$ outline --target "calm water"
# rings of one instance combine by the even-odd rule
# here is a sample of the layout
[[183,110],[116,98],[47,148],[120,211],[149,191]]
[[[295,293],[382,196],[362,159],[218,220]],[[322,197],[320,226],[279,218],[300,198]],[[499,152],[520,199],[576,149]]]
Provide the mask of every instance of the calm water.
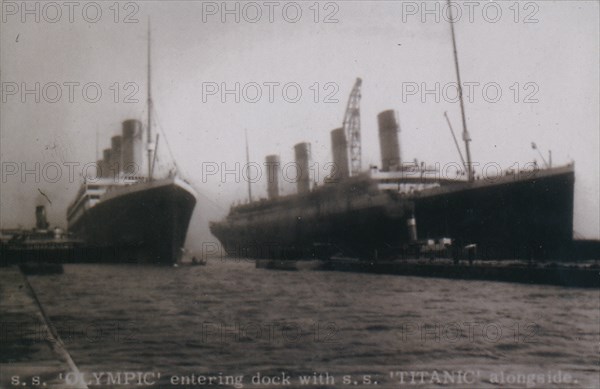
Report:
[[[33,287],[79,368],[93,387],[141,387],[136,385],[107,381],[105,375],[95,382],[92,373],[110,373],[115,380],[118,372],[132,371],[145,373],[146,383],[156,382],[153,387],[172,387],[186,378],[195,383],[184,387],[282,387],[258,382],[256,377],[290,377],[290,387],[325,387],[321,384],[300,385],[300,376],[335,379],[335,387],[388,387],[392,388],[427,387],[599,387],[599,292],[595,290],[489,282],[329,272],[289,272],[255,269],[253,262],[213,260],[204,267],[163,268],[146,266],[68,265],[62,275],[29,278]],[[212,381],[193,381],[200,376],[213,376]]]

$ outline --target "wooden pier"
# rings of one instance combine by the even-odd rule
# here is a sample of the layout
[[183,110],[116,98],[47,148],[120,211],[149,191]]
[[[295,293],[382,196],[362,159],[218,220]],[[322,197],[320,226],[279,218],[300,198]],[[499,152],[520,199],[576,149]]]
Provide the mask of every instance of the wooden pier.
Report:
[[59,336],[50,324],[46,315],[27,279],[16,266],[0,268],[0,351],[0,388],[18,387],[25,388],[73,388],[84,389],[88,387],[76,379],[80,373]]

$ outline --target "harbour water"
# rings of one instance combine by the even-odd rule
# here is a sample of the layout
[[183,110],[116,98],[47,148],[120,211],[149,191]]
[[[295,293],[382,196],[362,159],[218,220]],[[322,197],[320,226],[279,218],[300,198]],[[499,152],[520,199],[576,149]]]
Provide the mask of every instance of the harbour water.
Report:
[[[205,266],[169,268],[146,266],[65,264],[64,274],[49,276],[29,276],[30,282],[47,313],[90,387],[233,387],[375,387],[392,388],[425,387],[599,388],[600,303],[598,290],[492,282],[348,273],[299,271],[293,272],[257,269],[251,260],[212,260]],[[311,379],[303,384],[300,377]]]

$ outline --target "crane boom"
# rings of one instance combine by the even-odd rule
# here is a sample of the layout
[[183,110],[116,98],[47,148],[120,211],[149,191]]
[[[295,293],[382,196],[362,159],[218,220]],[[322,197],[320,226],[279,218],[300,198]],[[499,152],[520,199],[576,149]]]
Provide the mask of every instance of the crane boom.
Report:
[[347,141],[348,153],[350,164],[350,173],[352,177],[360,173],[361,169],[361,145],[360,122],[360,110],[361,88],[362,82],[361,78],[357,78],[350,95],[344,117],[343,126]]

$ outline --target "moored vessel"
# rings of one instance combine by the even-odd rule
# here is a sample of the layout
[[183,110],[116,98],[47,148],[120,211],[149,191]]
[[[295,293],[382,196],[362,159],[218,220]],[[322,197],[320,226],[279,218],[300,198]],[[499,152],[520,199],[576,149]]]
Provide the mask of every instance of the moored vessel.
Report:
[[[232,207],[225,220],[211,223],[211,230],[229,254],[240,257],[294,259],[303,258],[328,258],[334,255],[371,259],[426,255],[432,245],[442,245],[441,256],[491,258],[550,258],[567,256],[572,245],[573,214],[574,165],[541,169],[532,163],[529,169],[509,170],[505,174],[470,180],[463,178],[448,178],[440,169],[413,162],[403,163],[398,155],[397,124],[394,111],[383,111],[379,117],[383,168],[374,167],[354,176],[348,175],[347,154],[336,152],[346,148],[344,133],[337,129],[332,132],[335,173],[324,184],[310,189],[310,181],[299,174],[296,195],[279,196],[277,180],[269,180],[269,198]],[[309,144],[296,144],[296,163],[301,171],[308,171]],[[274,159],[271,155],[267,160],[267,166],[272,166]],[[277,166],[275,174],[269,173],[268,177],[279,177]]]
[[328,258],[335,255],[373,260],[408,256],[435,255],[472,258],[543,258],[566,257],[571,251],[573,238],[574,164],[554,168],[544,160],[545,166],[540,168],[536,163],[491,175],[477,176],[471,156],[470,147],[471,138],[467,127],[453,21],[450,25],[462,124],[463,154],[449,120],[446,116],[461,162],[453,175],[444,167],[428,165],[419,161],[407,162],[401,158],[399,139],[400,128],[397,114],[391,109],[378,115],[381,167],[372,166],[366,171],[361,169],[360,101],[362,80],[358,78],[350,95],[342,127],[331,132],[333,170],[323,186],[312,188],[309,174],[310,144],[302,143],[295,146],[296,163],[298,170],[297,195],[278,197],[278,166],[272,163],[277,158],[267,157],[267,163],[276,173],[269,172],[268,199],[232,207],[224,220],[211,223],[211,230],[229,254],[255,258]]

